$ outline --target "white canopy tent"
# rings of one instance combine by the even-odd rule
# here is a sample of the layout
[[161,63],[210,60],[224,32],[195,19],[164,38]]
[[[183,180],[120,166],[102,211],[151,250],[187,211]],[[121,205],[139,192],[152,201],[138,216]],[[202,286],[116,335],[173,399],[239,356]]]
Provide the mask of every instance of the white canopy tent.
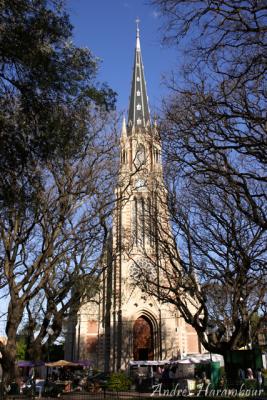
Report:
[[160,366],[178,364],[192,364],[209,363],[212,361],[219,361],[221,365],[224,365],[223,360],[223,356],[222,356],[218,354],[212,354],[206,353],[204,354],[198,354],[190,356],[190,355],[182,359],[176,360],[157,360],[149,361],[151,360],[145,361],[130,361],[130,366]]

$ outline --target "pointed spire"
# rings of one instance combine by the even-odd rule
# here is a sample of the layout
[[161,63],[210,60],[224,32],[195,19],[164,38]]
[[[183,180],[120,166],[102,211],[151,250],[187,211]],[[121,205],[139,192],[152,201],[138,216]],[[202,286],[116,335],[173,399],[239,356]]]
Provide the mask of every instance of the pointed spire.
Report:
[[153,125],[156,130],[158,125],[157,119],[158,121],[157,116],[158,115],[154,114],[153,121]]
[[128,116],[128,127],[133,130],[137,128],[145,128],[150,125],[150,114],[149,110],[145,79],[144,74],[144,69],[142,61],[140,42],[140,36],[139,23],[140,21],[137,17],[136,22],[137,26],[136,33],[136,43],[134,65],[130,100]]
[[122,125],[121,134],[121,138],[125,138],[127,136],[126,121],[124,114],[123,116]]
[[136,22],[135,20],[137,26],[136,29],[136,51],[141,51],[140,42],[140,35],[139,24],[140,20],[137,16]]

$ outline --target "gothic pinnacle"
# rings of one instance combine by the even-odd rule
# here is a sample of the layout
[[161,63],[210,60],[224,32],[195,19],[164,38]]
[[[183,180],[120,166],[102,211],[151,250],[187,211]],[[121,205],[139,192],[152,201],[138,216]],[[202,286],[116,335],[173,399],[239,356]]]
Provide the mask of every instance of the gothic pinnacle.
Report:
[[123,139],[127,137],[127,133],[126,122],[125,116],[123,115],[122,125],[121,132],[121,138]]

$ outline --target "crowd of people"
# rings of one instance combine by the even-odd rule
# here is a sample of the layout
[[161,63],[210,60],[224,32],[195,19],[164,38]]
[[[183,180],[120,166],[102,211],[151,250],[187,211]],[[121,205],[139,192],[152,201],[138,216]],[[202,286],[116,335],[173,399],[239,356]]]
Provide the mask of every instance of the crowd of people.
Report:
[[[148,366],[145,372],[141,370],[137,371],[134,377],[137,388],[144,387],[142,386],[147,386],[147,388],[151,388],[153,385],[162,384],[162,390],[172,390],[176,385],[178,381],[180,376],[178,372],[178,369],[176,365],[171,365],[167,364],[163,366]],[[203,373],[200,379],[205,383],[208,381],[205,373]]]
[[257,384],[257,388],[260,389],[264,386],[264,378],[261,367],[260,369],[259,367],[254,374],[251,368],[247,368],[246,371],[244,369],[240,368],[239,368],[238,372],[238,376],[240,383],[245,382],[246,379],[250,381],[255,380]]
[[[166,364],[165,366],[148,366],[146,372],[142,371],[136,371],[135,377],[135,381],[137,388],[142,388],[145,386],[149,388],[160,383],[162,384],[162,389],[172,390],[176,386],[177,382],[182,383],[180,377],[178,373],[178,369],[176,365],[170,365]],[[259,390],[264,388],[264,377],[263,372],[261,368],[256,369],[254,373],[251,368],[244,369],[240,368],[238,370],[238,382],[237,382],[240,386],[248,381],[254,381],[254,384]],[[211,383],[211,379],[209,379],[205,371],[201,371],[197,376],[196,374],[190,378],[195,380],[197,385],[200,385],[205,388]],[[223,388],[226,384],[226,379],[222,376],[218,382],[219,386]],[[232,384],[236,385],[236,379],[233,380]]]

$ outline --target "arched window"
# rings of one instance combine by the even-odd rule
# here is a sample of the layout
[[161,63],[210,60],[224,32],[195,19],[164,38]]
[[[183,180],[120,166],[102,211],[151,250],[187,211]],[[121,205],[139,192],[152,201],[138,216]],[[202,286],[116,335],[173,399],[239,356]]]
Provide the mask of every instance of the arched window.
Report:
[[[116,213],[116,247],[119,248],[121,244],[122,230],[122,210],[121,203],[118,199],[118,197],[117,198]],[[116,195],[118,196],[118,194]]]
[[144,198],[141,198],[140,201],[140,227],[141,235],[140,242],[143,247],[145,244],[145,205]]
[[123,149],[121,153],[121,161],[124,165],[127,161],[127,151]]
[[153,239],[152,234],[153,234],[152,230],[152,226],[155,221],[153,221],[151,200],[150,197],[148,197],[147,202],[147,213],[146,217],[147,225],[146,230],[147,228],[147,236],[149,245],[152,246],[153,244]]
[[132,218],[132,226],[133,240],[135,245],[137,245],[138,239],[138,203],[136,197],[133,200]]
[[159,163],[160,161],[160,150],[158,148],[154,147],[153,151],[154,159],[155,163]]
[[140,196],[137,200],[137,231],[138,229],[137,236],[137,246],[142,246],[143,244],[143,200]]
[[135,245],[138,246],[145,246],[146,228],[145,224],[146,218],[146,211],[145,209],[146,207],[144,198],[142,197],[136,198],[136,196],[133,200],[132,213],[132,224],[133,240]]
[[150,242],[152,247],[155,246],[156,242],[157,223],[157,201],[156,197],[153,196],[150,202],[151,207],[150,210],[151,215],[150,220],[151,221],[150,226],[150,233],[151,231]]

